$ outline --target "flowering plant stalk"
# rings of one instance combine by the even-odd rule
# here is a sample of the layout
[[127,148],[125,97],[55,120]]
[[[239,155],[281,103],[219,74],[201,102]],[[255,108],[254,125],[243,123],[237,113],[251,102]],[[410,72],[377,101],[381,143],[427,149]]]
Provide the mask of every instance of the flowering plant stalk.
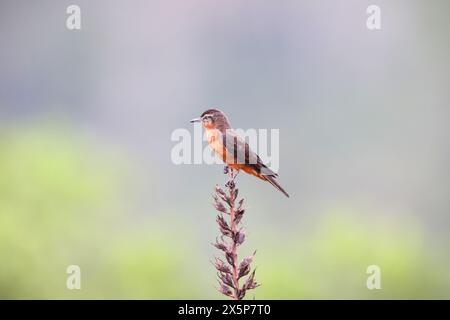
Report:
[[[226,192],[217,185],[213,196],[215,209],[219,212],[216,219],[221,234],[213,245],[224,253],[226,262],[220,258],[215,257],[214,265],[217,270],[218,279],[220,286],[218,289],[221,293],[235,300],[240,300],[244,298],[247,291],[255,288],[260,285],[255,281],[255,270],[251,271],[251,265],[256,251],[251,255],[239,262],[238,258],[237,249],[245,240],[245,231],[240,225],[241,220],[245,212],[243,206],[244,198],[236,203],[238,192],[234,181],[237,174],[230,167],[225,167],[225,172],[229,178],[225,186],[228,192]],[[246,277],[241,286],[239,281]]]

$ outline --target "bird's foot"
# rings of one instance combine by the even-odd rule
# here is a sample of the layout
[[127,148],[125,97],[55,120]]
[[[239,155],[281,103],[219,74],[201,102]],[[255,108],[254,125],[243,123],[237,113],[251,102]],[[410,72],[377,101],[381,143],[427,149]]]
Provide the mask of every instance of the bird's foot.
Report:
[[230,169],[229,166],[224,166],[224,174],[228,174]]

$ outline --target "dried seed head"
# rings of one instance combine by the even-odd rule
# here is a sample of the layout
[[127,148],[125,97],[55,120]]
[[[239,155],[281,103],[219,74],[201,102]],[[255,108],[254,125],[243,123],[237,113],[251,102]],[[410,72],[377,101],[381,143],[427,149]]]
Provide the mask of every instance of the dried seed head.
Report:
[[227,262],[232,266],[236,265],[235,264],[236,256],[231,252],[226,252],[225,254]]
[[218,249],[222,251],[227,252],[229,251],[228,247],[224,242],[220,242],[220,241],[216,239],[216,243],[213,244],[213,246],[214,246]]
[[239,192],[238,191],[240,190],[236,189],[235,190],[231,192],[231,197],[230,197],[234,203],[234,201],[235,201],[237,197]]
[[229,214],[228,210],[226,208],[216,195],[213,195],[214,201],[213,206],[214,204],[215,209],[219,211],[224,213]]
[[247,275],[250,271],[250,265],[253,260],[253,257],[254,255],[244,258],[243,261],[240,263],[239,268],[239,278],[240,278]]
[[235,184],[233,180],[229,180],[225,185],[226,187],[230,189],[234,189],[235,188]]
[[251,268],[250,267],[249,265],[245,266],[244,266],[240,268],[239,267],[239,271],[238,278],[241,278],[245,276],[249,273]]
[[227,295],[225,296],[233,297],[233,295],[231,289],[227,286],[223,284],[221,284],[221,286],[219,290],[222,294]]
[[238,300],[242,300],[245,296],[246,290],[244,287],[242,289],[238,290],[237,297]]
[[245,212],[245,210],[244,209],[240,209],[238,210],[237,210],[235,214],[234,221],[237,224],[239,224]]
[[217,222],[219,226],[220,231],[224,237],[225,236],[232,237],[232,233],[231,229],[228,224],[225,220],[222,215],[218,215],[216,219]]
[[238,205],[237,210],[238,211],[242,208],[244,200],[244,198],[243,198],[239,201]]
[[229,206],[230,202],[230,201],[228,197],[224,191],[217,185],[216,184],[215,191],[218,197],[228,204]]
[[228,273],[231,274],[232,272],[229,266],[225,264],[226,263],[222,260],[216,257],[215,258],[214,265],[217,270],[224,273]]
[[[245,212],[243,207],[244,199],[239,200],[237,206],[235,203],[239,193],[234,181],[236,175],[231,168],[225,167],[224,172],[229,173],[229,179],[225,186],[228,189],[223,189],[218,185],[215,186],[215,192],[213,196],[214,201],[213,204],[216,210],[220,212],[216,219],[221,235],[213,245],[218,249],[224,252],[226,261],[216,258],[213,263],[218,272],[217,275],[220,286],[219,291],[230,298],[240,300],[244,298],[247,290],[256,288],[259,284],[254,280],[255,271],[251,273],[251,264],[256,251],[252,255],[245,258],[239,263],[236,248],[245,241],[246,233],[243,228],[239,228],[239,224]],[[248,277],[242,286],[239,285],[239,278]],[[234,219],[227,222],[224,213]],[[231,239],[226,240],[225,236]]]
[[250,275],[246,281],[243,287],[244,288],[247,290],[256,288],[256,287],[260,285],[254,280],[255,272],[257,270],[254,270]]
[[214,203],[214,205],[215,209],[219,211],[224,213],[228,213],[227,210],[221,202],[218,202]]
[[220,186],[216,184],[215,188],[215,192],[218,194],[222,194],[225,195],[225,193]]
[[241,245],[244,242],[245,238],[245,231],[246,230],[242,229],[241,230],[237,232],[234,236],[234,241],[237,245]]
[[235,287],[233,283],[233,280],[230,274],[226,273],[220,273],[219,271],[218,276],[222,283],[232,288],[236,288]]

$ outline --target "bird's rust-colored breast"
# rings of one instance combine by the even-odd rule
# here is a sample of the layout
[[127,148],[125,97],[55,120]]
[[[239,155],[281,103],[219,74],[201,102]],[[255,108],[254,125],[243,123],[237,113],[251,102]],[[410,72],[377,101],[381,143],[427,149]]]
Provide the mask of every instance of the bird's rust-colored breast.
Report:
[[226,155],[226,149],[224,148],[222,134],[219,130],[215,129],[208,129],[210,130],[206,130],[207,138],[207,140],[212,149],[213,149],[223,160]]

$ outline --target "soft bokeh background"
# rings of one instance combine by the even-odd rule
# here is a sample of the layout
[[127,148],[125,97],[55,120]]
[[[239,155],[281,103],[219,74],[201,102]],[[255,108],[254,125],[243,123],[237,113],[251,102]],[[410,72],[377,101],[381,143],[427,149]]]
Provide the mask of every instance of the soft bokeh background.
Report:
[[[235,128],[280,128],[280,181],[292,196],[288,198],[253,178],[239,175],[239,188],[249,208],[244,221],[249,237],[241,252],[248,255],[256,248],[257,280],[264,284],[247,296],[261,299],[358,298],[450,298],[450,186],[449,165],[450,74],[449,1],[375,1],[382,9],[382,31],[370,32],[366,27],[366,9],[373,1],[356,0],[338,1],[209,1],[205,0],[173,1],[33,1],[1,0],[0,13],[0,298],[209,298],[222,298],[215,290],[215,271],[209,261],[216,251],[210,244],[218,233],[210,197],[214,184],[225,182],[221,166],[193,165],[174,166],[170,160],[172,130],[179,128],[192,129],[187,121],[211,106],[218,106],[228,113]],[[70,31],[65,28],[66,6],[76,3],[82,8],[82,31]],[[74,264],[82,267],[82,290],[66,289],[66,266]],[[366,289],[366,266],[377,264],[382,271],[381,290]]]

